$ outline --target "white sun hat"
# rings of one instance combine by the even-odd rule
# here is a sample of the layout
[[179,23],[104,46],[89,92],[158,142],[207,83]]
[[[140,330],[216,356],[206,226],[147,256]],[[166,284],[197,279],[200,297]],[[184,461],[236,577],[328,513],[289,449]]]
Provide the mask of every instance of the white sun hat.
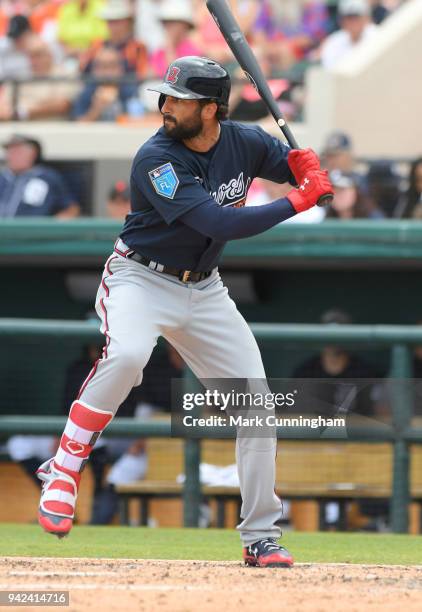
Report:
[[370,11],[370,8],[367,0],[340,0],[338,7],[338,12],[340,16],[351,16],[349,15],[364,16],[369,15]]
[[109,0],[104,6],[100,14],[100,17],[105,20],[110,21],[124,19],[128,19],[133,17],[133,10],[131,4],[128,0]]
[[159,12],[159,18],[161,22],[172,21],[181,21],[189,24],[191,28],[195,27],[194,15],[192,5],[190,0],[169,0],[165,0],[161,5]]

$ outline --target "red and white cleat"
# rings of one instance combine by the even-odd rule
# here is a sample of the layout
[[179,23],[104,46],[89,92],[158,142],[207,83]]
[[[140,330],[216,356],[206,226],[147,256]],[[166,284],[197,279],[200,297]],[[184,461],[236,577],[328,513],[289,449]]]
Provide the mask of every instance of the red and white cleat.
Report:
[[61,538],[67,535],[70,531],[73,525],[74,513],[80,478],[80,474],[73,477],[69,474],[57,468],[54,463],[54,459],[49,459],[40,466],[36,472],[37,476],[43,483],[38,515],[38,522],[45,531]]
[[273,568],[278,567],[289,568],[293,566],[294,561],[292,556],[287,549],[277,543],[275,539],[271,538],[265,538],[267,539],[260,540],[249,546],[243,548],[243,557],[245,564],[250,566],[267,567]]

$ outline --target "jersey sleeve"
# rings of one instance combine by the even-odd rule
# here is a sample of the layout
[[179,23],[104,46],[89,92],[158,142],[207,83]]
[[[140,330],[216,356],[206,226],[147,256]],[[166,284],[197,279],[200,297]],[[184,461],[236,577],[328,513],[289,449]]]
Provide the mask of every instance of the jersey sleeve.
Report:
[[215,203],[213,199],[199,183],[187,167],[173,158],[167,158],[158,156],[154,157],[144,155],[133,164],[131,175],[132,197],[132,211],[136,212],[144,210],[146,202],[156,210],[168,225],[195,207],[210,201]]
[[296,185],[295,179],[290,170],[287,159],[290,147],[277,138],[267,133],[262,128],[258,127],[256,129],[260,139],[261,162],[258,171],[257,176],[277,183],[289,183],[294,186]]

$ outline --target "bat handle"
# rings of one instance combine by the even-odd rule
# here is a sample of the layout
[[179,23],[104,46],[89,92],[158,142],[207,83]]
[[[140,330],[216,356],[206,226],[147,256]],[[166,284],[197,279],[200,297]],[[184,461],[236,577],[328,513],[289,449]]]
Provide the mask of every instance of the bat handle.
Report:
[[[290,129],[282,117],[274,115],[278,125],[282,131],[289,145],[293,149],[301,149]],[[327,194],[320,197],[317,202],[317,205],[322,207],[323,206],[331,204],[333,200],[332,194]]]
[[317,205],[323,207],[321,206],[330,205],[333,201],[333,195],[331,194],[327,194],[320,197],[317,202]]
[[[301,148],[296,140],[289,127],[281,115],[275,112],[274,113],[274,117],[277,123],[284,135],[289,145],[293,149],[299,149]],[[327,194],[320,197],[317,202],[317,205],[322,207],[323,206],[331,204],[333,201],[333,194]]]

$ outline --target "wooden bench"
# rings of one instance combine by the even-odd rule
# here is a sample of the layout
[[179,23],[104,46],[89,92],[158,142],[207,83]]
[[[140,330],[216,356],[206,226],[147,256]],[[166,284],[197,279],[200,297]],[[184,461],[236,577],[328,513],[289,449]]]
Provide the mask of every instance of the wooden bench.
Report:
[[[140,525],[148,525],[150,504],[151,499],[180,499],[183,493],[183,485],[172,481],[141,481],[128,485],[121,485],[116,487],[120,500],[120,522],[125,525],[129,525],[129,501],[134,498],[140,500],[140,516],[139,521]],[[233,500],[237,505],[237,514],[240,515],[240,511],[241,501],[239,487],[222,487],[202,486],[201,491],[203,498],[207,500],[215,500],[217,507],[217,526],[223,528],[226,524],[226,503]]]
[[[347,488],[313,486],[299,486],[293,488],[282,483],[278,483],[275,488],[279,496],[286,500],[305,501],[315,501],[318,508],[318,527],[321,531],[327,528],[325,517],[325,505],[329,502],[336,502],[339,506],[339,516],[338,527],[342,530],[347,529],[347,515],[346,510],[348,502],[365,499],[389,500],[392,491],[383,487],[369,487],[365,485],[357,485]],[[120,500],[120,523],[129,526],[129,500],[138,499],[140,503],[140,513],[139,524],[144,526],[148,525],[150,504],[151,499],[180,499],[183,493],[183,485],[170,481],[141,481],[128,485],[120,485],[117,489]],[[225,487],[201,486],[202,497],[206,500],[215,500],[217,507],[216,526],[223,529],[226,525],[226,503],[232,501],[237,504],[237,517],[240,517],[241,500],[239,487]],[[422,503],[422,488],[412,495],[412,499],[420,504]]]
[[[332,501],[339,503],[339,528],[347,528],[347,504],[352,501],[367,499],[389,500],[391,495],[392,447],[388,444],[284,441],[279,443],[277,458],[277,493],[281,498],[299,502],[315,502],[315,513],[314,528],[325,529],[325,505]],[[130,499],[138,499],[140,504],[139,524],[147,525],[150,514],[150,502],[154,499],[181,499],[184,486],[176,482],[176,477],[183,472],[183,441],[174,439],[148,440],[149,469],[145,480],[116,488],[120,498],[120,521],[128,525],[129,517],[128,507]],[[239,516],[241,503],[240,494],[238,487],[218,487],[202,486],[203,499],[215,501],[217,509],[216,525],[223,528],[226,524],[226,508],[228,502],[234,502]],[[234,462],[234,440],[204,440],[202,444],[201,461],[218,465],[227,465]],[[422,502],[422,447],[414,446],[412,450],[411,472],[412,498],[419,506]],[[420,532],[419,524],[413,530]]]

